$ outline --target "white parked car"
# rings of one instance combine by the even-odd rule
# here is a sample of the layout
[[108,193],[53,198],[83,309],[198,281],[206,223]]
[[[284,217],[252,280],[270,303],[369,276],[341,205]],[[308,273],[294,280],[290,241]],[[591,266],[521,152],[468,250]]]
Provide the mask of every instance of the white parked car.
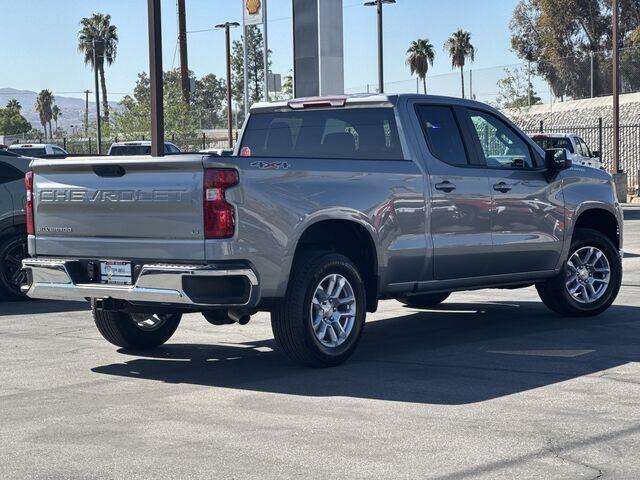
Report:
[[218,156],[232,156],[234,150],[230,148],[210,148],[202,150],[201,149],[200,153],[205,153]]
[[8,147],[8,151],[22,156],[43,158],[44,157],[65,157],[69,155],[64,149],[56,145],[50,144],[15,144]]
[[[128,156],[147,155],[151,155],[151,141],[129,141],[114,143],[110,146],[108,153],[109,156]],[[177,146],[170,142],[165,142],[165,154],[176,154],[182,152]]]
[[532,135],[532,139],[545,150],[552,149],[565,149],[567,152],[567,158],[572,161],[572,164],[590,167],[603,170],[604,166],[601,159],[601,152],[597,151],[592,151],[583,139],[579,136],[575,134],[564,134],[541,133]]

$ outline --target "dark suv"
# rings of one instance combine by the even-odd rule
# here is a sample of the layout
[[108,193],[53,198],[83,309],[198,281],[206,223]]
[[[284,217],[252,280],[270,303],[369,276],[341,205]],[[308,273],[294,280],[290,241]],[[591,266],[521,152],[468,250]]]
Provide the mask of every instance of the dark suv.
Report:
[[27,244],[25,210],[26,193],[24,176],[33,158],[23,157],[4,150],[0,152],[0,296],[7,298],[25,298],[19,289],[25,274],[21,269],[21,262],[27,255]]

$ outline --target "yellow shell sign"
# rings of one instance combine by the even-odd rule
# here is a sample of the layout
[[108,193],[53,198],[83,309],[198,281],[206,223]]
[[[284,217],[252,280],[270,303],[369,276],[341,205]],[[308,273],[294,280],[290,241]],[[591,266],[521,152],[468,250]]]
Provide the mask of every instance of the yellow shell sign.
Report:
[[258,13],[260,9],[261,5],[261,0],[246,0],[245,6],[247,11],[249,15],[254,15]]

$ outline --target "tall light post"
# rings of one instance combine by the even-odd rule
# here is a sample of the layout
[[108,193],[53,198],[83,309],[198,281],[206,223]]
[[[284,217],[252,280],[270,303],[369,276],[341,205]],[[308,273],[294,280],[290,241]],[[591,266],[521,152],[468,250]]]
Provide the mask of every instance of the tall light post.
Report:
[[228,144],[229,148],[233,148],[233,131],[232,124],[233,120],[232,103],[231,78],[231,51],[230,32],[230,28],[239,26],[239,22],[226,22],[221,24],[215,25],[215,29],[225,29],[226,60],[227,90],[227,110],[228,132]]
[[397,0],[374,0],[363,3],[366,6],[375,6],[377,9],[377,18],[378,40],[378,73],[379,93],[384,93],[384,82],[383,47],[383,4],[395,4]]
[[618,0],[612,0],[612,11],[613,59],[613,134],[613,148],[614,174],[621,173],[620,164],[620,154],[619,150],[620,144],[620,138],[619,122],[620,118],[619,103],[620,78],[619,73],[620,58],[619,53],[619,4]]

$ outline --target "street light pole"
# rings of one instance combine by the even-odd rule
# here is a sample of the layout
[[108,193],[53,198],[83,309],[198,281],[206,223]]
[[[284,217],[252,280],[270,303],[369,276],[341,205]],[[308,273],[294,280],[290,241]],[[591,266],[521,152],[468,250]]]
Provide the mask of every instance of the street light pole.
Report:
[[227,89],[227,111],[228,133],[228,144],[229,148],[233,148],[233,125],[232,127],[233,120],[232,101],[231,78],[231,51],[230,28],[239,26],[239,22],[224,22],[226,23],[216,25],[215,28],[225,30],[226,61]]
[[379,93],[384,93],[384,70],[383,47],[383,4],[395,4],[397,0],[375,0],[364,3],[365,6],[375,6],[377,10],[377,19],[378,41],[378,80],[379,88],[378,86]]
[[93,58],[94,76],[95,86],[96,108],[97,132],[97,151],[98,155],[101,155],[101,129],[100,106],[99,89],[98,66],[98,62],[97,43],[100,43],[94,39],[93,42]]

